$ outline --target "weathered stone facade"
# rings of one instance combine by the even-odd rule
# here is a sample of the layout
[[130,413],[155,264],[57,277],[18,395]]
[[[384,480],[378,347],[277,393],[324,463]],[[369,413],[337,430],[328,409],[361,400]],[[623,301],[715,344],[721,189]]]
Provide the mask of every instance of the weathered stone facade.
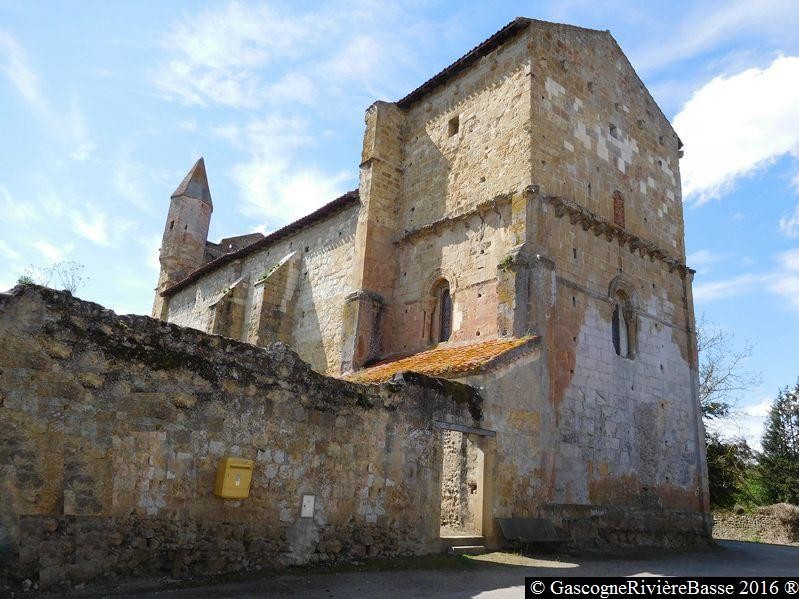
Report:
[[[222,344],[255,360],[246,369],[257,385],[217,372],[213,381],[167,377],[147,364],[124,375],[146,383],[122,386],[84,356],[65,371],[77,372],[79,388],[86,367],[111,388],[114,401],[155,410],[140,421],[153,426],[162,411],[185,437],[142,436],[159,456],[179,446],[206,467],[224,452],[270,456],[256,482],[271,486],[269,471],[290,477],[269,500],[241,501],[235,514],[290,512],[306,484],[337,499],[338,511],[314,521],[319,535],[313,550],[295,539],[289,521],[259,529],[268,555],[290,561],[331,555],[326,545],[338,534],[350,544],[388,550],[383,540],[365,543],[343,524],[326,532],[327,522],[367,522],[373,539],[395,534],[396,552],[433,549],[441,522],[452,528],[473,528],[489,547],[502,545],[497,517],[551,518],[581,544],[682,544],[710,538],[703,428],[697,395],[697,361],[690,270],[685,263],[678,138],[609,33],[518,18],[399,102],[376,102],[366,112],[359,188],[265,238],[253,235],[207,243],[210,195],[203,162],[196,165],[172,197],[161,253],[162,268],[153,316],[171,323],[158,330],[148,319],[125,320],[135,347],[177,343],[183,352]],[[301,367],[294,354],[273,349],[273,341],[283,341],[317,372],[362,381],[383,381],[411,359],[412,369],[459,380],[483,397],[479,416],[440,394],[428,405],[429,389],[357,386],[332,381]],[[135,461],[116,464],[128,473],[115,492],[126,510],[175,510],[187,496],[173,482],[138,482],[139,470],[167,473],[165,464]],[[407,484],[408,519],[373,503],[373,489],[362,480],[380,480],[387,498]],[[202,349],[204,369],[229,368],[242,375],[225,352]],[[446,437],[454,451],[456,433],[441,434],[441,422],[461,424],[459,454],[444,463]],[[84,412],[114,402],[75,388]],[[214,451],[193,441],[193,426],[215,440]],[[407,460],[435,469],[419,483]],[[233,516],[208,498],[208,510],[221,522]],[[187,407],[174,406],[174,397],[214,397]],[[173,327],[177,324],[224,336],[211,338]],[[184,519],[202,527],[204,506]],[[295,362],[284,374],[268,357]],[[250,441],[237,441],[234,423],[251,434]],[[273,444],[288,434],[278,463]],[[376,472],[376,446],[386,452]],[[156,394],[134,402],[133,393]],[[260,386],[270,389],[265,405]]]
[[[281,343],[263,349],[140,316],[117,316],[97,305],[75,299],[65,293],[29,286],[0,296],[0,564],[5,574],[37,580],[43,586],[64,581],[80,582],[100,574],[148,572],[203,574],[345,558],[438,552],[442,449],[434,420],[472,426],[480,419],[480,395],[465,385],[417,375],[398,377],[383,385],[360,385],[317,374]],[[224,455],[254,459],[253,485],[247,500],[224,500],[213,495],[217,464]],[[299,517],[303,493],[316,497],[312,518]]]
[[[239,252],[245,262],[259,260],[259,269],[271,268],[306,236],[314,237],[320,252],[344,230],[347,242],[312,282],[300,278],[294,293],[321,297],[315,305],[325,316],[319,329],[297,329],[297,314],[279,313],[283,334],[274,327],[255,341],[285,340],[316,368],[335,374],[356,372],[366,364],[418,352],[440,343],[456,348],[488,339],[538,336],[536,353],[499,370],[463,378],[482,389],[486,400],[483,428],[496,433],[495,471],[482,500],[493,516],[548,516],[600,543],[602,515],[642,513],[627,519],[633,532],[670,510],[686,535],[709,536],[704,437],[697,396],[695,327],[691,291],[692,271],[686,266],[679,168],[680,140],[609,33],[519,18],[399,102],[377,102],[367,110],[357,205],[274,242],[268,261],[258,243]],[[198,298],[212,296],[248,269],[212,268],[164,292],[168,320],[207,329],[211,311]],[[311,260],[299,254],[297,271],[306,271]],[[323,285],[333,277],[337,294],[325,293]],[[489,521],[485,538],[497,532]],[[246,340],[238,328],[229,335]],[[324,359],[312,349],[324,346]]]

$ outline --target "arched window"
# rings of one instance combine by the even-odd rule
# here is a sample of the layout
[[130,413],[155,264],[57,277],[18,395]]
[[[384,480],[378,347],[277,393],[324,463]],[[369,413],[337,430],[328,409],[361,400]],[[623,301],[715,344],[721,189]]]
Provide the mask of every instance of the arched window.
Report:
[[607,299],[612,309],[612,343],[616,354],[624,358],[635,359],[637,355],[638,345],[637,335],[638,323],[637,307],[639,304],[634,282],[624,274],[619,274],[610,282]]
[[452,301],[448,284],[441,288],[439,295],[440,318],[439,327],[439,341],[444,342],[448,340],[451,334],[452,328]]
[[430,341],[436,343],[440,343],[448,341],[452,332],[453,306],[450,286],[448,280],[441,278],[432,286],[431,293],[432,307],[430,327]]
[[617,354],[625,358],[628,357],[630,349],[630,331],[627,325],[627,320],[624,316],[624,297],[620,294],[616,294],[616,306],[613,310],[613,349],[615,349]]

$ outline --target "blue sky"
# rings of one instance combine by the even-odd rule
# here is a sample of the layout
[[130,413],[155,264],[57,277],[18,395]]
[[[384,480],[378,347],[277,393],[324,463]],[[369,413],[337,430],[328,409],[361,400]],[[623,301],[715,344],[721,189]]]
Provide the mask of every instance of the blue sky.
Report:
[[45,266],[60,259],[83,262],[92,280],[79,294],[121,312],[149,313],[157,272],[157,253],[170,194],[199,155],[205,156],[215,207],[210,238],[274,229],[356,186],[365,108],[375,99],[398,99],[518,15],[610,30],[684,140],[683,174],[688,261],[695,269],[696,310],[718,324],[740,344],[749,339],[755,348],[746,368],[762,373],[763,385],[741,398],[740,432],[756,442],[765,410],[778,388],[793,383],[799,375],[799,60],[799,4],[792,0],[737,2],[460,2],[342,1],[320,2],[0,2],[0,288],[10,288],[28,265]]

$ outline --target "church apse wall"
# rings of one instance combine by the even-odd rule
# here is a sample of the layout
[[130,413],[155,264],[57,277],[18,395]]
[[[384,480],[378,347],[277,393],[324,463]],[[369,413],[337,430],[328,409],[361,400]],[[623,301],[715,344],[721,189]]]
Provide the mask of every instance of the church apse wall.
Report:
[[556,505],[606,506],[611,510],[624,506],[631,510],[665,509],[700,513],[708,509],[702,422],[696,395],[696,356],[690,271],[684,264],[682,208],[678,169],[678,138],[610,36],[603,33],[531,24],[533,87],[533,182],[538,188],[527,239],[552,261],[552,287],[532,287],[531,306],[541,301],[535,295],[554,291],[548,321],[538,328],[544,337],[549,371],[549,418],[554,426],[549,501]]

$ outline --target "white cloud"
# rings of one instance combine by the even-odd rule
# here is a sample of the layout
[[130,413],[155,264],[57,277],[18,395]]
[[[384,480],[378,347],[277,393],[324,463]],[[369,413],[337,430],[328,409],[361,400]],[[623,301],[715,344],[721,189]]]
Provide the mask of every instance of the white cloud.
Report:
[[788,251],[783,252],[779,255],[778,259],[781,264],[786,270],[792,271],[799,271],[799,249],[793,249]]
[[729,438],[744,438],[750,447],[758,451],[761,451],[761,442],[765,421],[773,401],[773,397],[763,396],[753,400],[753,402],[736,410],[731,418],[713,422],[707,427],[711,430],[717,431]]
[[744,273],[731,278],[704,283],[700,283],[694,286],[693,295],[696,303],[706,303],[722,299],[727,299],[739,295],[763,290],[781,298],[792,308],[799,309],[799,248],[779,253],[775,258],[777,265],[772,271],[757,273]]
[[312,16],[285,16],[266,4],[252,6],[230,1],[222,9],[209,9],[196,16],[187,15],[164,37],[163,44],[173,57],[153,74],[153,82],[161,91],[188,104],[220,104],[241,108],[252,108],[258,106],[264,98],[264,84],[257,70],[273,61],[289,57],[296,52],[297,45],[324,32],[325,24]]
[[17,224],[21,224],[35,219],[37,215],[33,205],[28,202],[14,198],[4,186],[0,185],[0,213],[2,213],[4,219]]
[[345,172],[329,175],[317,169],[309,168],[291,170],[286,166],[258,159],[235,166],[231,175],[241,191],[242,200],[241,211],[247,216],[267,219],[264,227],[275,228],[309,213],[339,196],[349,187],[345,184],[352,179],[352,174]]
[[190,119],[187,119],[180,122],[178,124],[181,129],[185,131],[191,132],[195,132],[197,129],[197,121],[194,117]]
[[74,231],[83,237],[99,245],[107,247],[111,245],[108,235],[108,220],[106,215],[100,212],[93,211],[89,216],[76,212],[71,216]]
[[792,213],[782,217],[779,222],[779,226],[782,233],[791,238],[799,237],[799,204],[797,204]]
[[674,126],[685,145],[685,156],[681,161],[681,168],[684,198],[700,204],[718,196],[732,185],[736,178],[748,175],[786,154],[799,155],[799,57],[786,56],[777,59],[765,69],[753,68],[729,77],[723,76],[715,78],[697,91],[674,119]]
[[242,126],[237,124],[228,124],[211,127],[211,132],[218,137],[225,139],[239,148],[260,156],[273,157],[278,160],[300,147],[312,145],[315,139],[309,132],[310,125],[306,118],[295,116],[283,116],[276,114],[272,114],[262,119],[254,119]]
[[154,271],[159,272],[160,270],[160,259],[159,261],[160,248],[162,240],[161,236],[154,235],[148,237],[142,238],[137,241],[146,249],[146,265]]
[[722,260],[726,257],[709,250],[703,249],[692,253],[687,256],[687,263],[692,267],[696,269],[698,273],[705,274],[711,271],[710,266]]
[[266,98],[272,103],[298,102],[304,104],[314,104],[318,97],[318,91],[312,78],[305,73],[291,72],[284,75],[277,81],[269,86],[266,92]]
[[693,295],[696,302],[708,302],[720,299],[725,299],[753,289],[756,286],[764,282],[768,275],[749,273],[745,273],[728,279],[696,284],[693,289]]
[[2,240],[0,240],[0,253],[7,259],[16,260],[18,261],[22,259],[22,256],[9,245],[9,244]]
[[[635,67],[644,71],[660,68],[701,54],[732,39],[740,40],[747,36],[774,40],[776,46],[780,40],[792,38],[799,21],[799,16],[793,0],[736,0],[723,3],[698,4],[696,9],[684,12],[684,19],[676,25],[669,23],[666,39],[657,38],[635,57]],[[655,23],[647,23],[650,29],[654,27]]]
[[321,169],[308,164],[307,158],[301,161],[296,159],[297,152],[314,144],[314,139],[309,130],[309,123],[303,118],[271,115],[265,118],[253,120],[243,126],[231,124],[212,127],[211,131],[217,136],[248,152],[249,158],[233,166],[230,176],[239,188],[241,198],[240,211],[247,216],[266,220],[263,226],[273,229],[298,218],[331,201],[355,184],[353,172],[326,173]]
[[162,93],[185,104],[206,106],[220,105],[243,109],[258,108],[265,103],[315,105],[321,110],[329,110],[331,98],[347,98],[351,108],[353,91],[362,91],[376,98],[385,97],[383,88],[397,86],[397,70],[407,67],[418,68],[418,62],[413,59],[415,47],[413,39],[424,41],[436,38],[431,26],[414,21],[407,10],[401,15],[405,18],[402,36],[397,35],[392,20],[400,15],[395,2],[376,3],[372,0],[332,1],[315,5],[312,11],[278,9],[268,4],[249,5],[234,1],[204,11],[196,15],[186,15],[161,39],[168,58],[151,73],[152,84]]
[[54,135],[62,141],[75,146],[74,150],[68,154],[78,161],[86,160],[95,147],[88,137],[85,121],[77,96],[73,95],[70,101],[64,103],[62,94],[58,105],[67,104],[68,110],[55,110],[46,95],[40,77],[30,64],[24,49],[12,35],[0,30],[0,69],[27,103],[31,110],[38,115],[48,132]]
[[0,68],[16,88],[20,95],[35,109],[41,111],[47,111],[46,102],[41,88],[41,84],[38,76],[28,63],[27,57],[22,47],[13,36],[6,32],[0,31]]
[[74,151],[70,153],[70,158],[78,162],[84,162],[90,159],[97,148],[96,144],[90,141],[88,141],[78,145],[78,146]]
[[31,242],[29,245],[39,251],[43,257],[51,262],[58,262],[63,260],[67,255],[73,251],[74,245],[70,243],[62,245],[55,245],[45,240],[37,240],[39,241]]
[[150,179],[151,174],[145,166],[132,158],[132,151],[128,149],[123,152],[123,156],[114,162],[112,181],[114,188],[119,195],[141,210],[147,211],[151,210],[151,203],[143,184]]

